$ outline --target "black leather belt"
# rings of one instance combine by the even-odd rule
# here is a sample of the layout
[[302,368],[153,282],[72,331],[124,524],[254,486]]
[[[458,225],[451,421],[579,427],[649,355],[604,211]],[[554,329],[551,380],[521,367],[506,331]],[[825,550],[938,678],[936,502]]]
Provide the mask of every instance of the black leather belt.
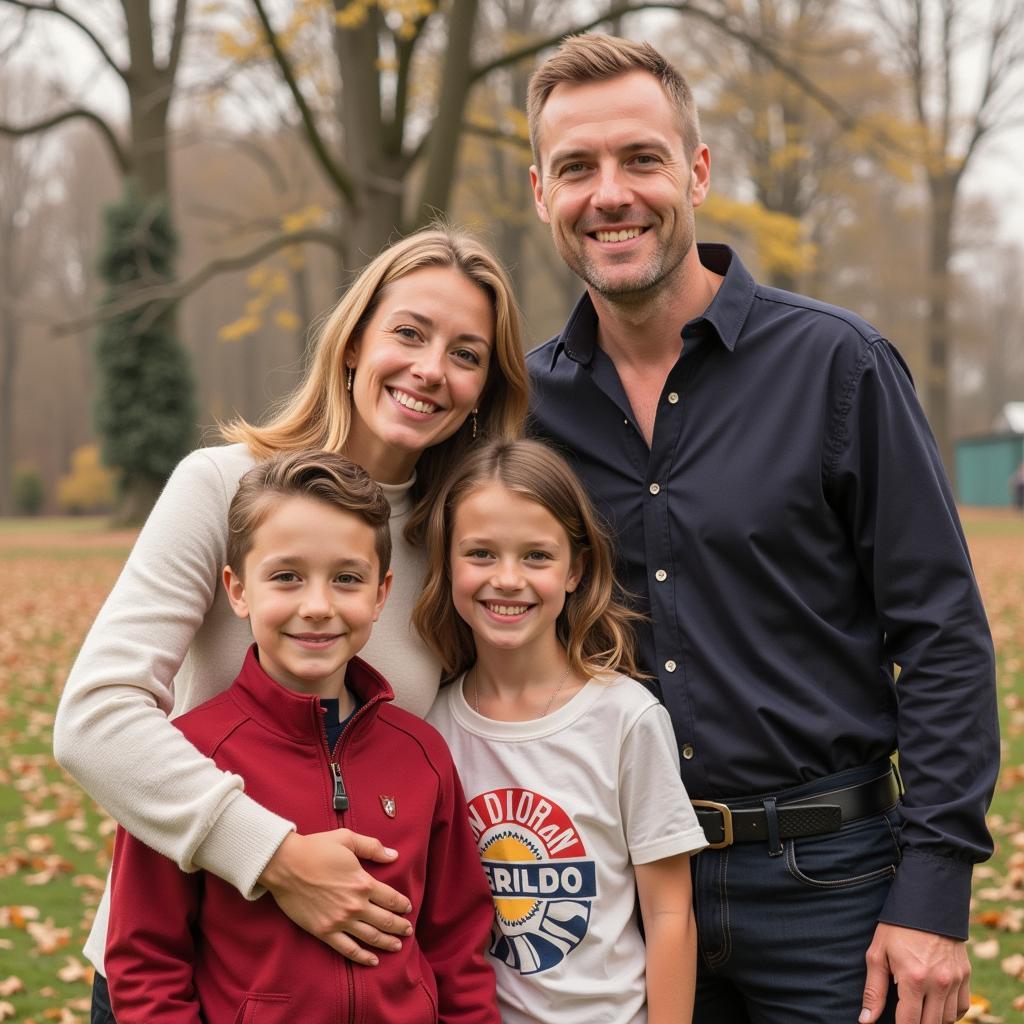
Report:
[[[843,823],[883,812],[895,806],[900,796],[899,784],[892,768],[872,780],[810,795],[801,799],[788,800],[782,795],[777,805],[778,837],[782,839],[810,836],[838,831]],[[767,812],[764,806],[741,808],[729,807],[729,801],[691,800],[710,848],[722,848],[737,842],[765,841],[769,835]]]

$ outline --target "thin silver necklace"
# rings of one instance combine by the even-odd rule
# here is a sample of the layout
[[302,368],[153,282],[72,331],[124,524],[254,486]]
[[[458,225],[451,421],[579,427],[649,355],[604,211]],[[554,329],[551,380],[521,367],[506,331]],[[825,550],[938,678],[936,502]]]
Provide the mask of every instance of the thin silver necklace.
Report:
[[[546,717],[567,680],[572,665],[568,663],[557,686],[551,695],[540,718]],[[477,678],[474,672],[473,679],[473,708],[476,714],[480,715],[479,692]]]

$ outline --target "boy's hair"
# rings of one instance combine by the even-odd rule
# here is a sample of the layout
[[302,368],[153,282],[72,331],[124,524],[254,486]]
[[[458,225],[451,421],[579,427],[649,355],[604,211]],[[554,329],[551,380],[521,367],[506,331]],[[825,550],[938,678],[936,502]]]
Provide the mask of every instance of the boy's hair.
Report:
[[645,71],[657,79],[676,111],[687,159],[692,158],[700,142],[699,118],[693,94],[685,78],[659,51],[649,44],[601,34],[582,34],[566,38],[555,52],[534,71],[529,80],[527,103],[528,124],[534,163],[542,171],[540,156],[539,121],[543,109],[552,91],[560,84],[576,84],[606,80],[637,70]]
[[280,500],[292,497],[308,497],[356,516],[373,529],[380,579],[384,580],[391,560],[390,506],[381,489],[362,468],[341,455],[326,451],[306,450],[283,453],[259,463],[243,475],[228,512],[227,564],[241,577],[244,570],[244,561],[252,546],[255,532]]
[[471,666],[477,657],[472,632],[452,602],[451,547],[454,516],[460,503],[475,490],[495,482],[546,509],[568,533],[573,563],[583,568],[577,589],[566,595],[566,603],[556,622],[557,639],[566,647],[572,671],[589,677],[603,671],[618,671],[637,676],[631,621],[642,617],[617,600],[610,543],[581,484],[565,460],[541,442],[531,440],[487,442],[470,453],[448,477],[427,523],[428,570],[425,588],[414,609],[413,622],[421,636],[442,662],[445,682],[450,682]]

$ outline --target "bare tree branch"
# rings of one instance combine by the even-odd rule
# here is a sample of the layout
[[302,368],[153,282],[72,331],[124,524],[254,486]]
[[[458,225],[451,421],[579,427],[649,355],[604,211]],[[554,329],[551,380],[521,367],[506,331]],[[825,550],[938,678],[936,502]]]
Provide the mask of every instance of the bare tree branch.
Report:
[[73,25],[88,38],[110,68],[116,72],[123,81],[126,77],[125,72],[112,56],[106,46],[92,30],[76,16],[59,5],[56,0],[52,0],[48,3],[38,3],[27,0],[0,0],[0,2],[26,11],[55,14],[63,18]]
[[[263,171],[272,190],[279,195],[288,189],[288,179],[278,161],[273,157],[264,144],[247,135],[227,135],[222,132],[208,134],[204,131],[196,131],[178,137],[177,144],[179,150],[194,145],[222,145],[247,156]],[[269,140],[275,144],[279,144],[279,140]]]
[[108,122],[95,112],[86,108],[75,107],[65,110],[36,122],[20,125],[14,125],[0,122],[0,134],[17,137],[30,135],[45,131],[67,121],[74,119],[83,119],[95,124],[107,142],[117,164],[122,173],[129,174],[131,169],[131,160],[127,152]]
[[165,69],[172,79],[176,77],[177,67],[179,63],[184,41],[186,25],[186,16],[188,0],[177,0],[174,16],[171,40],[168,57],[166,62]]
[[428,223],[436,216],[431,209],[447,210],[453,181],[462,119],[472,82],[472,63],[470,54],[478,9],[478,0],[452,0],[448,13],[448,44],[444,59],[438,99],[438,114],[432,123],[425,155],[425,165],[413,220],[417,227]]
[[409,95],[409,81],[415,49],[429,18],[429,14],[415,22],[413,33],[409,38],[403,38],[392,32],[397,61],[394,114],[387,128],[388,135],[386,141],[388,149],[397,155],[402,152]]
[[299,86],[289,61],[271,24],[262,0],[252,0],[264,32],[265,37],[276,62],[297,106],[311,146],[322,167],[350,206],[357,206],[358,198],[356,186],[346,171],[330,153],[319,131],[313,114]]
[[241,270],[256,264],[283,248],[304,243],[322,244],[343,253],[343,244],[336,233],[322,229],[311,228],[275,236],[244,252],[232,256],[215,258],[181,280],[138,289],[106,303],[88,315],[57,325],[52,332],[57,336],[64,336],[80,332],[115,317],[131,313],[151,303],[159,304],[161,309],[178,302],[203,286],[220,274]]
[[559,43],[569,35],[584,32],[604,23],[631,13],[647,10],[666,10],[703,20],[726,35],[744,44],[767,60],[772,66],[788,77],[825,110],[846,130],[853,129],[857,124],[856,118],[828,93],[819,87],[801,71],[782,58],[762,39],[731,23],[727,15],[698,7],[686,0],[667,2],[624,3],[610,8],[586,22],[573,25],[568,29],[516,49],[477,67],[471,72],[470,81],[475,82],[496,70],[517,63]]
[[463,122],[462,131],[485,138],[514,145],[529,152],[531,148],[529,140],[515,132],[504,130],[498,127],[479,124],[472,122]]

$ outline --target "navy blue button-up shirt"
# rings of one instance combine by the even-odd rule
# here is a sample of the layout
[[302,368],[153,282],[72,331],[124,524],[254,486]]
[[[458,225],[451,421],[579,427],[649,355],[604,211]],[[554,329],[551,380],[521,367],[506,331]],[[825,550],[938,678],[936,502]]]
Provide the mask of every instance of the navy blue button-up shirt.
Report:
[[622,583],[651,619],[638,630],[641,662],[672,717],[690,796],[709,799],[767,793],[888,757],[896,748],[906,790],[901,862],[881,920],[965,938],[972,864],[992,853],[984,818],[998,769],[999,743],[991,640],[950,489],[906,366],[892,344],[848,311],[757,284],[729,248],[701,244],[701,261],[725,279],[706,313],[682,327],[682,353],[664,383],[649,449],[612,362],[596,343],[597,313],[585,294],[560,335],[530,353],[533,434],[558,444],[576,467],[613,535]]

